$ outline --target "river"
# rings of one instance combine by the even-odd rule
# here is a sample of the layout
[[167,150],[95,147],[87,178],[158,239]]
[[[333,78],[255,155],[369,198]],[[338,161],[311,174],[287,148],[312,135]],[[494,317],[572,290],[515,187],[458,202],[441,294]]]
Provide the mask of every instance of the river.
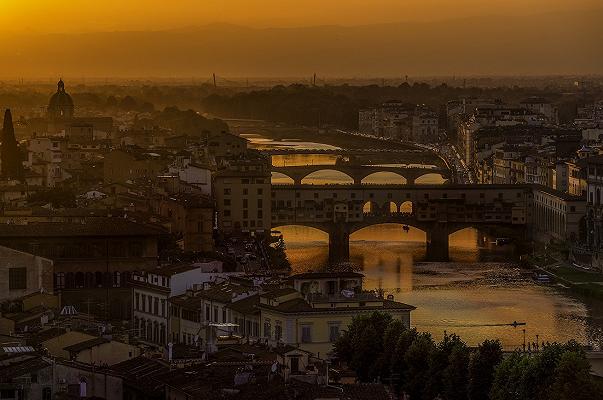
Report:
[[[465,229],[450,236],[450,263],[428,263],[423,261],[425,253],[425,233],[416,229],[405,232],[397,224],[384,224],[366,228],[353,234],[350,239],[351,260],[365,275],[364,284],[366,289],[381,289],[387,294],[392,294],[396,300],[418,307],[411,315],[412,325],[419,330],[429,332],[438,340],[445,332],[458,334],[470,345],[475,345],[486,339],[500,339],[507,350],[521,347],[525,336],[527,343],[535,342],[537,334],[540,341],[565,341],[573,339],[601,350],[603,343],[603,304],[596,301],[578,298],[559,286],[538,284],[531,279],[529,272],[520,269],[512,247],[493,245],[493,238],[486,237],[474,229]],[[324,270],[328,258],[327,236],[324,232],[300,226],[278,227],[286,242],[288,256],[294,273],[312,270]],[[337,161],[334,155],[298,155],[273,156],[273,165],[332,165]],[[261,148],[285,146],[316,149],[333,147],[325,144],[302,142],[293,139],[274,142],[257,135],[246,135],[255,147]],[[331,183],[350,184],[350,178],[334,170],[317,171],[302,182],[318,184]],[[394,174],[377,174],[368,178],[367,183],[404,183]],[[443,183],[443,179],[438,175],[429,175],[416,183]],[[289,178],[275,174],[272,183],[285,184],[291,183]],[[522,327],[506,326],[514,321],[527,323]],[[405,160],[395,160],[396,164]]]

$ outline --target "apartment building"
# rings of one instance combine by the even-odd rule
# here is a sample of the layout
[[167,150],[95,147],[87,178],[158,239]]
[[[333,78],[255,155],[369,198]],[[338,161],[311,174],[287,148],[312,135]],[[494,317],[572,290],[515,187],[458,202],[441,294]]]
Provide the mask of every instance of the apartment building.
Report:
[[216,173],[214,181],[214,196],[216,204],[218,229],[222,232],[229,234],[243,234],[269,232],[271,219],[271,182],[270,159],[258,153],[248,152],[248,158],[230,161],[227,168]]

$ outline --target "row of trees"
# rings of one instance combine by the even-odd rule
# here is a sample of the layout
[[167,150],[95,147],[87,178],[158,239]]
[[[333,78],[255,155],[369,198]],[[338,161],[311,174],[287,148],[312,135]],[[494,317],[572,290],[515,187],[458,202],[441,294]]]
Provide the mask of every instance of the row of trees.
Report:
[[153,121],[155,125],[171,129],[178,134],[183,135],[196,136],[201,135],[218,134],[229,131],[229,127],[223,120],[206,118],[191,109],[187,110],[181,110],[176,107],[166,107],[164,110],[153,115]]
[[581,347],[575,342],[545,345],[538,353],[527,354],[516,352],[505,358],[499,341],[486,340],[476,348],[470,348],[456,335],[447,335],[437,344],[429,334],[405,328],[401,321],[392,319],[388,314],[377,312],[356,317],[334,346],[337,357],[355,371],[359,380],[364,382],[379,381],[391,384],[398,393],[406,393],[411,399],[428,400],[438,399],[455,400],[524,400],[555,399],[590,400],[603,394],[590,375],[590,366]]
[[403,84],[396,86],[380,86],[376,85],[358,86],[344,85],[319,87],[296,84],[287,86],[279,85],[269,89],[220,93],[214,93],[202,98],[201,105],[205,111],[219,115],[244,118],[263,119],[301,125],[314,126],[327,124],[354,129],[358,128],[358,111],[363,108],[375,106],[392,99],[403,101],[412,104],[425,104],[444,115],[447,101],[464,97],[497,98],[507,102],[516,103],[529,96],[536,95],[545,97],[559,105],[561,122],[570,122],[575,118],[577,104],[589,100],[584,98],[576,98],[564,99],[560,90],[519,87],[481,88],[470,87],[466,88],[445,85],[431,86],[425,83]]

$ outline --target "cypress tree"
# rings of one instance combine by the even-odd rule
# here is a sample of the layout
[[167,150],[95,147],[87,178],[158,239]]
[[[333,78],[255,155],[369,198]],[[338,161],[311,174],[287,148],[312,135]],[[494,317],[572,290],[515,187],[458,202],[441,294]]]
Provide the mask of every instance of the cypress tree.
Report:
[[2,142],[0,156],[0,163],[2,175],[5,178],[21,180],[23,175],[23,167],[21,161],[21,156],[16,139],[13,125],[12,116],[10,109],[6,109],[4,117],[2,136]]

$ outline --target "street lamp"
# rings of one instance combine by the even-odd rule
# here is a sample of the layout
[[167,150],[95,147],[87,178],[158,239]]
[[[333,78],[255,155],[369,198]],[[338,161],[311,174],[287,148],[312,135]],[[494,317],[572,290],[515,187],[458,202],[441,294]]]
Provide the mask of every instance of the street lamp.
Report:
[[526,329],[524,329],[526,328],[522,329],[523,335],[523,351],[525,354],[526,348]]

